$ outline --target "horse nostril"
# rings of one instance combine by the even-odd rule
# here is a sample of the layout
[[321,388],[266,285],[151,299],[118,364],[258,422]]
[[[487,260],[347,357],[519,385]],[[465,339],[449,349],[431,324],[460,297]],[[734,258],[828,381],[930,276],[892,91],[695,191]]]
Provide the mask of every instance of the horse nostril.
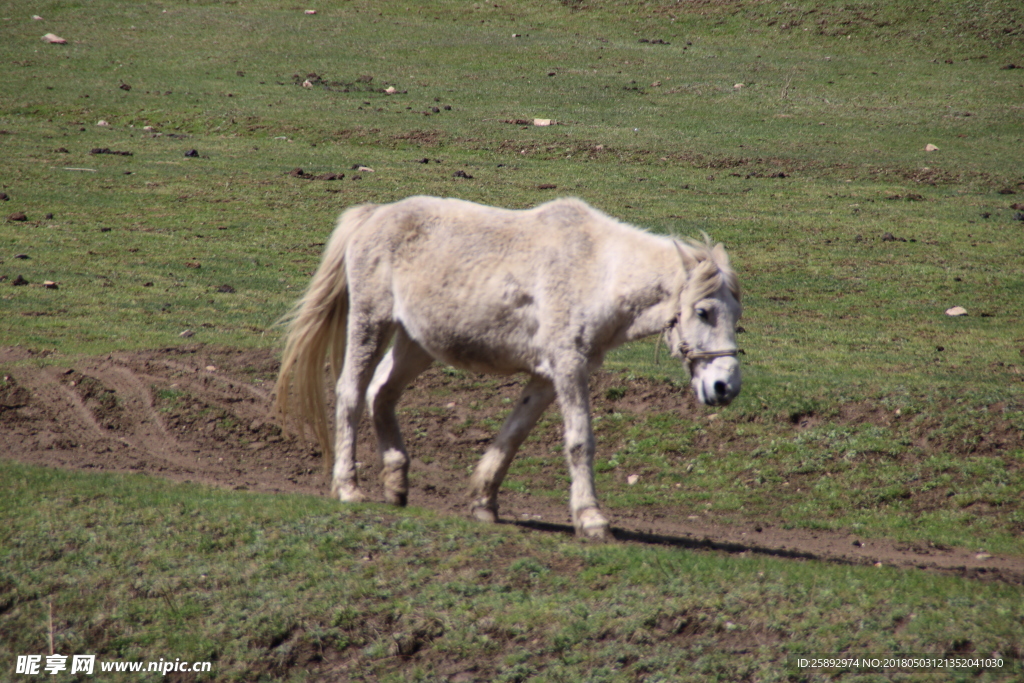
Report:
[[727,395],[728,391],[728,387],[726,383],[722,381],[716,381],[713,386],[714,391],[716,395],[720,397]]

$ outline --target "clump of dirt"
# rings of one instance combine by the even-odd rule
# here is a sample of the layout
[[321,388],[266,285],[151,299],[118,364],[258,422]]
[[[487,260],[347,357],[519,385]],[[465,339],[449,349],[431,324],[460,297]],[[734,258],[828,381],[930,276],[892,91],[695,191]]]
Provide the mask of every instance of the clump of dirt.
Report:
[[0,379],[0,413],[6,410],[11,410],[25,407],[28,403],[31,397],[30,392],[16,382],[13,376],[9,375],[3,375]]
[[341,180],[345,178],[345,173],[328,173],[317,175],[305,172],[300,168],[296,168],[288,173],[289,176],[302,179],[328,181]]
[[[327,495],[320,455],[311,443],[285,431],[270,417],[271,393],[279,364],[273,352],[192,345],[152,351],[119,353],[79,361],[70,369],[24,363],[38,355],[18,347],[0,348],[0,365],[10,365],[9,371],[0,372],[0,457],[32,464],[72,469],[135,472],[241,490]],[[876,539],[852,544],[848,534],[778,528],[763,520],[731,525],[718,524],[669,506],[647,506],[613,512],[614,535],[622,542],[650,543],[734,553],[754,552],[784,557],[861,564],[875,562],[956,573],[964,576],[1024,583],[1024,561],[1013,558],[983,557],[959,549],[910,547]],[[409,504],[453,514],[465,514],[468,473],[521,391],[522,378],[484,378],[436,366],[422,375],[405,394],[399,410],[408,449],[413,456]],[[713,440],[736,441],[737,435],[697,404],[690,391],[674,383],[600,371],[591,380],[591,402],[593,415],[670,413],[706,426],[692,446],[706,450]],[[502,495],[503,517],[517,524],[544,531],[570,533],[567,501],[507,489]],[[523,455],[559,453],[563,438],[556,410],[554,419],[543,418],[523,448]],[[1007,423],[1006,428],[965,441],[977,452],[1021,446],[1022,434]],[[870,406],[845,406],[835,420],[848,423],[892,424],[893,416]],[[374,479],[376,446],[366,419],[359,433],[358,453],[364,478]],[[565,470],[558,456],[538,472],[537,488],[564,488]],[[936,425],[917,423],[922,448],[947,448],[948,444],[931,445]],[[626,434],[598,433],[603,449],[616,449]],[[823,419],[808,413],[787,428],[806,429]],[[365,491],[380,500],[379,487],[369,480]]]

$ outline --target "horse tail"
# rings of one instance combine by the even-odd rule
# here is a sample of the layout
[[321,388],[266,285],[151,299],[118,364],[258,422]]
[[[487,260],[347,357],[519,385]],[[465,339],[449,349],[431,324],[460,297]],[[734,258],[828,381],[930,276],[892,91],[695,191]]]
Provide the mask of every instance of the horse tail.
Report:
[[334,452],[325,397],[326,392],[324,366],[326,359],[334,384],[338,380],[344,362],[349,304],[345,257],[350,240],[376,210],[377,205],[365,204],[348,209],[341,216],[324,250],[321,262],[304,294],[280,321],[287,326],[286,342],[275,390],[274,409],[286,424],[290,413],[296,413],[301,435],[310,426],[322,450],[324,469],[329,472],[333,468]]

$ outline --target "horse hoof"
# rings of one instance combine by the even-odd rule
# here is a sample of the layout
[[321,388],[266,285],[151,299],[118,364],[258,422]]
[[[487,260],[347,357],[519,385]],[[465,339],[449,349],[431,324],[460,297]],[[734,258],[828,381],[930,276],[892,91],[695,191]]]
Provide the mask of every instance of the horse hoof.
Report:
[[609,542],[614,541],[614,537],[610,534],[610,526],[606,525],[593,525],[584,527],[577,529],[577,536],[585,540],[601,542]]
[[385,502],[392,505],[400,507],[406,507],[408,503],[408,492],[401,492],[385,491]]
[[345,503],[361,503],[366,501],[366,496],[358,487],[344,487],[332,486],[331,497]]
[[592,509],[582,512],[577,522],[576,527],[577,535],[586,539],[600,541],[611,541],[613,539],[610,533],[610,527],[608,521],[597,510]]
[[498,516],[496,511],[486,507],[480,506],[472,506],[471,511],[473,517],[480,521],[488,523],[498,523]]

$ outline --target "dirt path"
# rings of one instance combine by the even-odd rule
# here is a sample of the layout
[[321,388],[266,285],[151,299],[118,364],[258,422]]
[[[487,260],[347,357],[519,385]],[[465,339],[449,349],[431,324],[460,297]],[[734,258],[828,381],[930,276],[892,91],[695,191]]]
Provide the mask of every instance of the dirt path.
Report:
[[[0,457],[27,463],[78,470],[135,472],[235,489],[265,492],[327,494],[318,454],[308,444],[283,434],[267,417],[276,362],[271,352],[196,346],[135,353],[119,353],[83,360],[66,370],[20,362],[32,359],[34,354],[19,347],[0,348]],[[1024,558],[982,557],[962,549],[914,546],[880,539],[859,539],[846,534],[776,528],[766,524],[716,525],[671,508],[645,508],[639,512],[611,511],[615,536],[620,542],[670,545],[732,553],[747,553],[852,564],[881,564],[1024,584]],[[519,391],[520,381],[479,382],[435,368],[420,378],[403,399],[404,427],[414,460],[409,504],[463,515],[467,471],[492,435],[487,429],[464,426],[471,405],[476,424],[498,416]],[[660,383],[600,375],[594,379],[593,410],[604,410],[606,386],[626,384],[636,408],[687,414],[697,409],[691,398]],[[566,506],[537,496],[505,491],[501,513],[511,523],[548,532],[571,534]],[[560,440],[557,428],[544,429],[539,449],[547,449]],[[359,452],[369,458],[374,449],[371,434],[363,430]]]

